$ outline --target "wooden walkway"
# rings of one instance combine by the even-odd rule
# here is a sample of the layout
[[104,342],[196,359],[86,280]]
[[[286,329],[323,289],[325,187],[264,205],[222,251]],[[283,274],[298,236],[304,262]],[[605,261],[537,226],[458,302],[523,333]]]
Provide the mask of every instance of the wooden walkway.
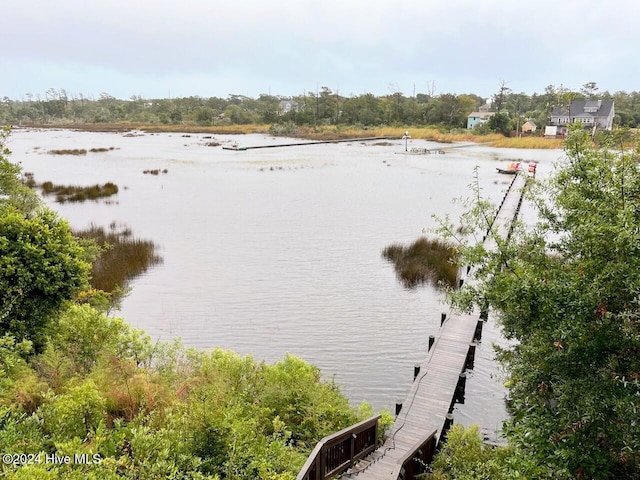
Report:
[[243,151],[254,149],[276,148],[285,147],[300,146],[324,144],[341,143],[360,142],[382,140],[388,140],[390,137],[364,137],[360,138],[339,139],[331,140],[307,141],[282,144],[273,144],[249,146],[240,146],[236,144],[230,145],[223,145],[222,150]]
[[[452,412],[456,401],[464,401],[465,369],[472,366],[475,349],[474,341],[479,339],[483,320],[478,310],[468,315],[450,312],[442,320],[440,331],[430,341],[431,347],[425,360],[415,370],[415,379],[400,412],[383,445],[370,455],[341,476],[340,479],[376,480],[388,480],[409,479],[415,474],[423,472],[429,459],[425,455],[430,454],[427,439],[435,430],[437,442],[445,435],[452,422]],[[501,204],[491,229],[502,239],[509,235],[512,223],[518,215],[528,174],[522,172],[515,176]],[[496,248],[496,242],[490,231],[484,240],[486,248]],[[473,271],[466,271],[462,282],[473,282]]]

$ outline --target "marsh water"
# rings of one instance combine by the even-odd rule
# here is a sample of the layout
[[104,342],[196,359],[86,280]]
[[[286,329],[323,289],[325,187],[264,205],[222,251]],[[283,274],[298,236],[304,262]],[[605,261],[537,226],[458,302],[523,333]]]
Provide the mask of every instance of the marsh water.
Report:
[[[476,169],[483,195],[497,203],[511,178],[495,171],[510,159],[539,160],[538,177],[547,176],[561,151],[494,149],[477,145],[441,145],[421,140],[327,144],[231,151],[206,144],[212,142],[245,146],[283,144],[293,140],[260,135],[226,136],[167,134],[125,134],[16,129],[9,139],[12,161],[21,163],[24,171],[33,173],[37,182],[82,185],[115,182],[121,190],[107,201],[59,204],[47,199],[47,203],[79,230],[93,223],[105,227],[113,222],[130,227],[135,236],[155,241],[164,262],[132,282],[132,292],[124,301],[119,316],[161,341],[180,337],[185,345],[205,349],[220,347],[272,363],[290,352],[319,367],[325,379],[333,378],[355,406],[366,399],[375,409],[390,408],[405,398],[412,380],[413,368],[426,354],[428,337],[438,331],[441,311],[447,311],[442,294],[428,286],[407,290],[398,283],[392,266],[381,257],[382,248],[393,242],[410,243],[437,224],[431,215],[458,217],[465,207],[457,198],[468,198]],[[506,415],[501,375],[493,360],[492,342],[501,342],[495,323],[489,322],[477,353],[476,368],[467,383],[466,404],[456,408],[456,422],[480,424],[485,435],[492,438]],[[81,156],[48,154],[49,149],[107,148],[106,152],[89,153]],[[445,155],[405,155],[404,151],[413,148],[445,148]],[[523,210],[525,220],[533,215],[526,203]],[[160,169],[158,176],[142,173],[149,169]]]

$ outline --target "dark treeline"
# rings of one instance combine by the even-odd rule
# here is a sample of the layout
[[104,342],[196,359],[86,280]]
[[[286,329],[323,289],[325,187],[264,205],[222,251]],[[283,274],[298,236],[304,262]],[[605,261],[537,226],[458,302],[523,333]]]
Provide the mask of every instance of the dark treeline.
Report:
[[[396,89],[386,96],[375,96],[369,93],[346,97],[325,87],[316,91],[288,97],[263,94],[256,98],[239,95],[230,95],[226,98],[193,96],[184,98],[150,99],[134,96],[127,100],[118,99],[104,92],[96,99],[51,88],[43,96],[28,94],[21,100],[13,100],[5,96],[0,103],[0,123],[7,124],[47,123],[58,122],[85,123],[107,123],[128,122],[146,124],[242,125],[248,124],[343,125],[376,126],[383,125],[440,125],[449,128],[465,128],[468,114],[477,110],[487,99],[475,94],[421,93],[408,96]],[[530,119],[540,126],[546,125],[553,106],[565,104],[572,99],[595,98],[615,101],[616,124],[634,128],[640,126],[640,92],[599,92],[595,82],[586,83],[579,91],[548,85],[542,94],[513,93],[503,82],[492,97],[492,110],[506,112],[513,123],[523,119]]]

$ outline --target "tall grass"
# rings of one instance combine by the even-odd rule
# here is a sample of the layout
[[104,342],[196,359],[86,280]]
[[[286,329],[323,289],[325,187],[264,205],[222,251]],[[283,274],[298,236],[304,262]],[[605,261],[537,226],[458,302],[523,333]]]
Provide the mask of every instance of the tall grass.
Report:
[[437,287],[445,286],[456,287],[458,270],[456,263],[457,253],[452,246],[440,240],[433,240],[422,237],[407,246],[398,243],[394,243],[384,248],[382,252],[382,257],[393,263],[398,280],[407,288],[414,288],[420,284],[429,283]]
[[488,144],[493,147],[500,148],[538,149],[562,149],[564,145],[564,140],[559,138],[553,138],[549,139],[542,137],[533,136],[508,138],[501,135],[498,135],[496,139],[492,139]]
[[118,229],[113,222],[107,230],[93,224],[87,229],[73,232],[79,238],[92,241],[100,247],[100,253],[93,263],[92,267],[91,282],[93,288],[107,292],[112,292],[125,288],[130,280],[144,273],[151,267],[162,263],[164,259],[156,253],[156,245],[151,241],[134,238],[131,230],[127,228]]

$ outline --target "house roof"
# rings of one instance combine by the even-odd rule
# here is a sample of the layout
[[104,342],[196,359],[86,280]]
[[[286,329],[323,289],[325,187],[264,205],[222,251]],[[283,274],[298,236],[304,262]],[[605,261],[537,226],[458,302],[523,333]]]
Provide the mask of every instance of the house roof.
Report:
[[496,112],[478,111],[480,112],[474,112],[470,113],[468,117],[477,117],[483,119],[485,119],[495,115]]
[[[551,115],[554,116],[587,117],[608,117],[612,110],[614,103],[612,100],[573,100],[571,103],[569,112],[566,108],[562,109],[558,106],[554,107]],[[600,109],[596,112],[585,112],[585,107],[588,108],[597,107],[600,102]]]

